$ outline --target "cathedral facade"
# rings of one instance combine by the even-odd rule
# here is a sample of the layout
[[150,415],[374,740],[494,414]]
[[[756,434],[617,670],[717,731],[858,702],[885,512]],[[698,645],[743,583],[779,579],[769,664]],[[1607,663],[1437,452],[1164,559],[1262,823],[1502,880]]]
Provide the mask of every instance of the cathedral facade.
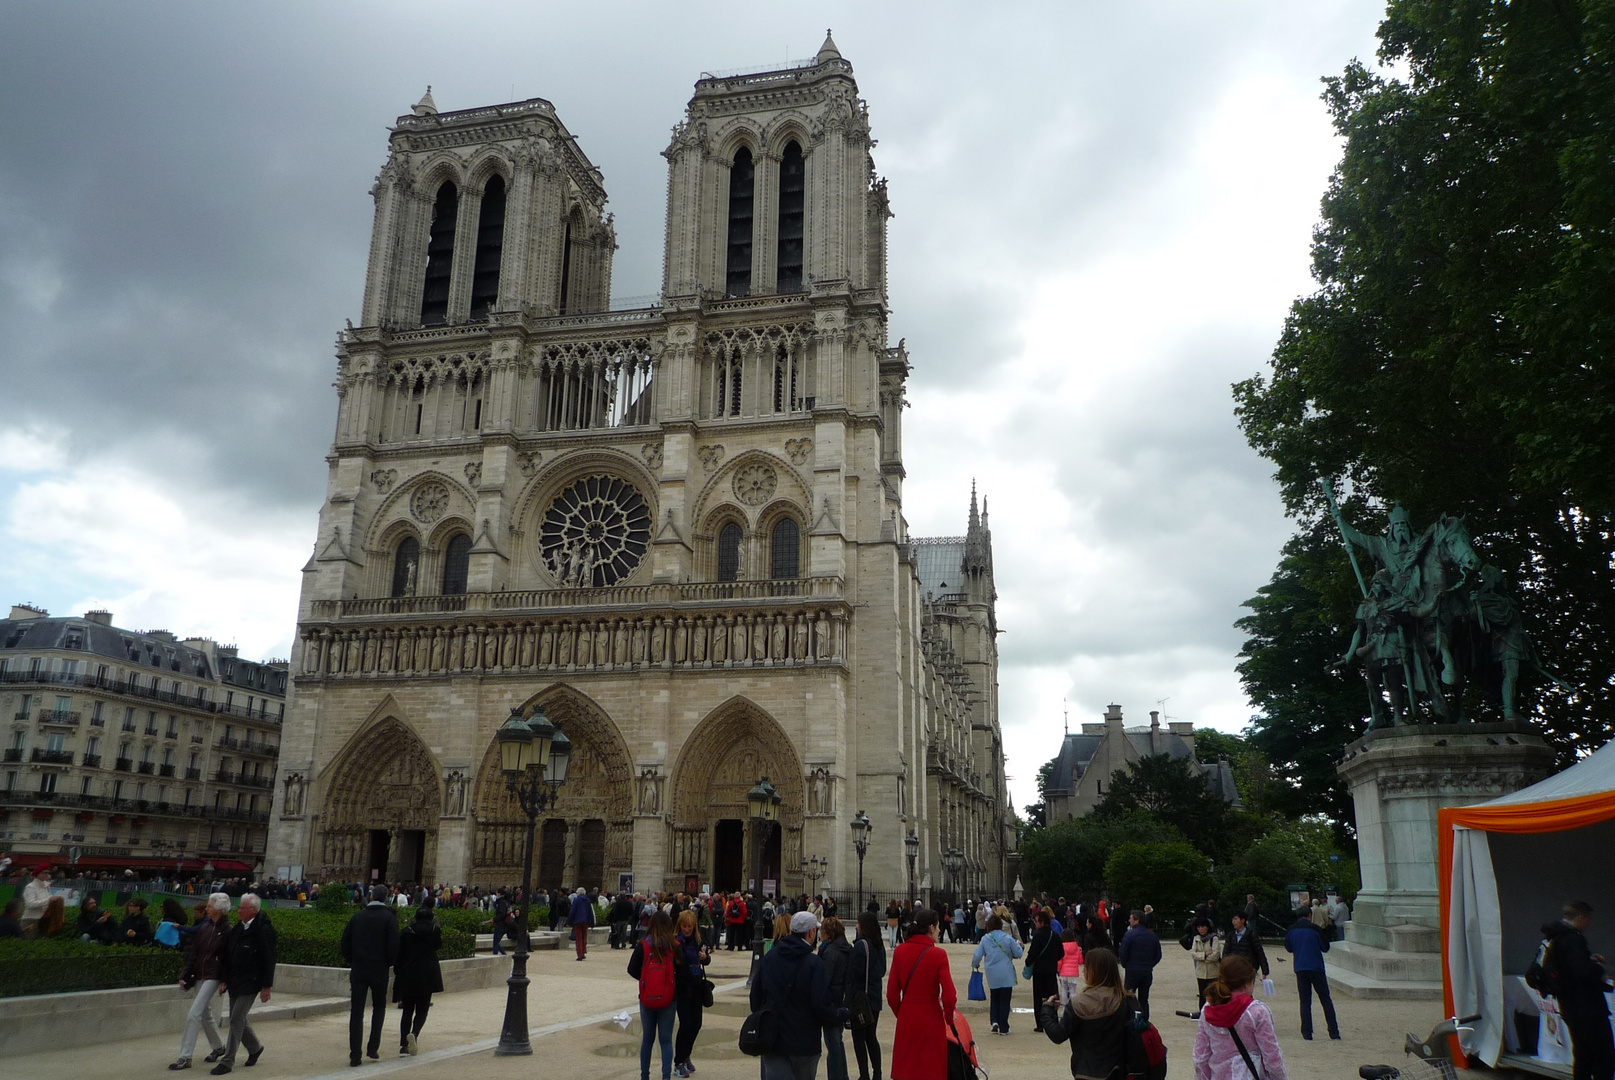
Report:
[[[379,179],[362,317],[337,339],[338,418],[317,542],[305,569],[267,865],[328,877],[503,884],[518,881],[528,825],[500,776],[494,731],[512,712],[542,710],[572,741],[570,774],[536,833],[536,878],[546,886],[689,888],[853,891],[859,870],[848,823],[862,809],[874,824],[865,891],[905,892],[911,832],[917,888],[1002,892],[1011,821],[997,711],[996,629],[990,531],[971,491],[966,537],[911,539],[903,514],[902,407],[911,366],[903,344],[888,345],[885,183],[874,174],[868,116],[849,65],[829,39],[814,60],[777,70],[701,79],[670,144],[663,288],[655,306],[612,311],[609,274],[616,242],[602,178],[544,99],[440,113],[429,95],[397,122]],[[755,854],[745,795],[765,775],[783,797],[779,824]]]

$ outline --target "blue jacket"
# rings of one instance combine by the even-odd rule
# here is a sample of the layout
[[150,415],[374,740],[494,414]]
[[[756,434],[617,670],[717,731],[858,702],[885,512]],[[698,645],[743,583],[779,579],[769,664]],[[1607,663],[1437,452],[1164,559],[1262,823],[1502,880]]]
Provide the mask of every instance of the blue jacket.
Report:
[[571,901],[568,919],[569,925],[592,925],[594,921],[594,907],[587,895],[574,894]]
[[1300,918],[1287,932],[1285,943],[1286,950],[1296,956],[1292,967],[1296,972],[1310,971],[1323,972],[1325,968],[1322,954],[1328,951],[1330,946],[1325,934],[1308,918]]
[[788,1056],[812,1056],[820,1053],[823,1026],[836,1022],[837,1012],[830,999],[830,973],[828,967],[813,951],[804,937],[792,933],[774,945],[763,959],[750,991],[750,1008],[755,1012],[769,1006],[777,1012],[778,1038],[773,1054]]
[[985,967],[985,976],[988,989],[997,989],[1013,987],[1017,981],[1015,960],[1023,956],[1023,948],[1001,929],[985,935],[975,949],[972,960],[972,968]]
[[1123,969],[1130,971],[1151,971],[1162,959],[1161,943],[1158,936],[1142,924],[1129,928],[1123,937],[1117,952],[1118,959]]

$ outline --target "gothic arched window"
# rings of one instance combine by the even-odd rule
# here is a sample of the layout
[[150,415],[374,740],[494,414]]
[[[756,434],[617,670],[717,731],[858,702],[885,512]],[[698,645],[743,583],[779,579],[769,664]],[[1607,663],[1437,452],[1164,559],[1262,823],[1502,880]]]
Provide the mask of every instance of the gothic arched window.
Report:
[[421,325],[435,325],[445,323],[447,318],[456,224],[458,215],[458,190],[453,182],[445,181],[438,189],[434,205],[428,245],[428,258],[424,281],[421,310]]
[[773,527],[771,541],[771,577],[775,579],[794,579],[800,576],[800,532],[798,524],[790,518],[783,518]]
[[717,580],[725,582],[739,580],[740,553],[742,538],[742,528],[736,523],[730,522],[720,530],[717,548]]
[[506,187],[503,178],[496,175],[486,185],[480,207],[470,310],[470,317],[475,320],[485,318],[497,301],[506,206]]
[[742,147],[736,153],[730,173],[726,284],[726,294],[730,296],[744,296],[749,294],[752,280],[752,253],[754,186],[755,174],[753,156],[748,148]]
[[793,140],[786,147],[780,163],[778,229],[776,265],[776,291],[780,293],[800,292],[804,286],[804,231],[805,171],[802,151],[798,143]]
[[390,594],[393,598],[416,594],[416,590],[420,550],[419,542],[412,536],[407,536],[397,544],[394,557],[392,583]]
[[447,546],[443,568],[441,592],[446,595],[464,594],[467,589],[470,550],[472,545],[471,538],[463,532],[452,538]]

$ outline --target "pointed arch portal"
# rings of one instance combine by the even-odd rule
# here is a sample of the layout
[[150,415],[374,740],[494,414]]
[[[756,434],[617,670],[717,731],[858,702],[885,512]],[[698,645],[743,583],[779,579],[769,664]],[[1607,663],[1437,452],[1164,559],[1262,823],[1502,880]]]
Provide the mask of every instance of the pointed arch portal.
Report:
[[438,762],[411,727],[389,714],[355,735],[333,763],[326,779],[318,848],[320,863],[328,879],[400,882],[419,882],[435,880],[437,833],[442,807]]

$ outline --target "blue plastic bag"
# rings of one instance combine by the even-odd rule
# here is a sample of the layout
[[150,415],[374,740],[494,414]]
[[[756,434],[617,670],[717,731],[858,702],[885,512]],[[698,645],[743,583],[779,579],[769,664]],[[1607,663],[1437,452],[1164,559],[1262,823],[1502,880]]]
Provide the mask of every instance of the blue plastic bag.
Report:
[[988,999],[984,983],[983,973],[979,970],[972,972],[969,980],[967,994],[968,1000],[977,1001],[984,1001]]
[[153,937],[158,944],[170,947],[177,947],[179,943],[179,935],[177,925],[168,921],[160,921]]

